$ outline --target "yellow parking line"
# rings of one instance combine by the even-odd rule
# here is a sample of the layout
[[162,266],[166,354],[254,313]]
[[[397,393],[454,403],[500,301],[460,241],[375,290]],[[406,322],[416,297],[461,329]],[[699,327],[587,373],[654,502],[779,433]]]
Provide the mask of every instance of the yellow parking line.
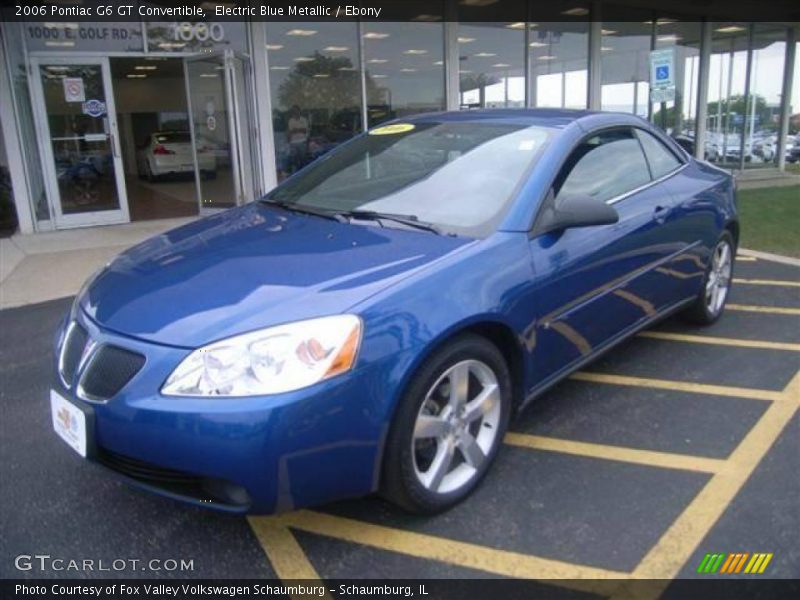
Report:
[[384,550],[509,577],[545,580],[568,580],[557,584],[565,587],[599,593],[607,593],[617,589],[619,582],[583,581],[579,580],[598,580],[619,579],[629,577],[627,573],[554,560],[411,531],[373,524],[367,522],[304,510],[281,515],[280,520],[290,527],[333,538]]
[[729,468],[712,477],[700,492],[666,531],[655,546],[647,553],[633,572],[633,577],[641,579],[671,579],[675,577],[731,503],[800,407],[800,370],[782,393],[785,401],[772,403],[728,458]]
[[745,279],[735,278],[731,281],[735,284],[762,285],[763,286],[777,286],[800,287],[800,281],[780,280]]
[[612,460],[655,467],[713,473],[717,473],[725,467],[727,461],[681,454],[646,450],[602,444],[590,443],[557,438],[509,432],[505,437],[505,443],[514,446],[608,460]]
[[757,261],[757,258],[752,256],[740,255],[736,255],[736,261],[753,262]]
[[638,334],[639,337],[662,340],[693,343],[764,349],[780,350],[800,352],[800,344],[757,340],[752,340],[731,338],[710,336],[704,336],[656,331],[643,331]]
[[583,371],[571,374],[570,379],[588,382],[678,391],[701,394],[771,401],[783,400],[784,396],[781,392],[750,388],[733,387],[716,385],[655,379]]
[[728,310],[736,311],[784,315],[800,315],[800,308],[778,307],[755,305],[727,304],[725,308]]
[[[309,561],[296,539],[287,526],[282,522],[280,517],[248,517],[248,521],[278,578],[282,581],[300,579],[310,581],[321,581],[320,577]],[[327,591],[324,597],[330,599]]]

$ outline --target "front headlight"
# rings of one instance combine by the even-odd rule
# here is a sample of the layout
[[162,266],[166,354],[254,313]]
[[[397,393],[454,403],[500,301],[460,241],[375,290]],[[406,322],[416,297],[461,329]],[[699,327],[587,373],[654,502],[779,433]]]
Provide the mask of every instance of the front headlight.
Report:
[[275,394],[300,389],[351,369],[355,361],[362,335],[361,319],[354,315],[337,315],[281,325],[229,338],[195,350],[173,371],[162,388],[162,394],[173,396],[219,396],[236,397]]

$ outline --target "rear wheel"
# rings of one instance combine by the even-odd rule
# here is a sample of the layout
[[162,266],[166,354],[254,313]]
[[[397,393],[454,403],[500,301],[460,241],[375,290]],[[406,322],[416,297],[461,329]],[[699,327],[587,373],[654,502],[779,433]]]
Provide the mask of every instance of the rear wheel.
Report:
[[430,514],[448,509],[468,496],[483,478],[496,454],[506,429],[510,412],[512,387],[508,368],[501,353],[494,345],[480,336],[468,334],[454,340],[431,357],[413,378],[399,406],[387,440],[381,488],[382,495],[411,512]]
[[700,325],[708,325],[713,323],[721,316],[726,302],[732,279],[735,251],[735,247],[732,236],[726,231],[719,240],[713,252],[704,280],[702,288],[695,302],[682,314],[687,321]]

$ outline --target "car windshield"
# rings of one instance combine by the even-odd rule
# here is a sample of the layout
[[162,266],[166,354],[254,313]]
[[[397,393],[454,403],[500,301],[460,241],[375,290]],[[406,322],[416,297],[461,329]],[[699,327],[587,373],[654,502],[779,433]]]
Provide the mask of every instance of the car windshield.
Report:
[[155,134],[156,142],[159,143],[191,143],[190,132],[163,132]]
[[[414,123],[397,123],[377,128],[341,146],[277,188],[265,198],[269,201],[332,212],[371,211],[412,217],[448,233],[478,237],[486,236],[495,229],[524,177],[541,152],[549,136],[547,128],[504,123],[447,122],[418,122]],[[381,221],[387,226],[401,226],[397,222]]]

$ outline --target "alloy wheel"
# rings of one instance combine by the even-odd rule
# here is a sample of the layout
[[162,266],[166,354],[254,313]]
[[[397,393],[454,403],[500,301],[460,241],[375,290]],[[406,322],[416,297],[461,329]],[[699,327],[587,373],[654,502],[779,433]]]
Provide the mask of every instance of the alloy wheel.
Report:
[[712,316],[716,316],[722,309],[730,287],[733,259],[731,246],[727,241],[723,240],[716,246],[712,259],[711,268],[707,279],[705,292],[706,306],[709,312]]
[[440,376],[428,391],[416,419],[412,440],[412,452],[415,473],[419,482],[431,492],[443,494],[459,490],[477,476],[498,440],[501,415],[501,391],[496,374],[489,366],[479,360],[466,360],[453,365]]

